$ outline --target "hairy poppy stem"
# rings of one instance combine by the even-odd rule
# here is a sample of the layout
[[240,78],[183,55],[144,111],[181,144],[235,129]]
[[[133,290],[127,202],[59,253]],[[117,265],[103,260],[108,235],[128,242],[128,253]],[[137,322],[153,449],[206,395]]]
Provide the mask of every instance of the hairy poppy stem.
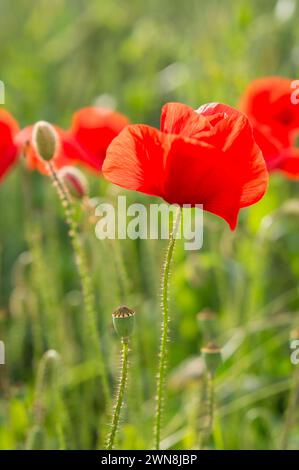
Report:
[[50,160],[48,164],[50,175],[54,186],[60,199],[65,212],[66,222],[69,227],[69,234],[74,252],[78,271],[80,279],[84,301],[86,317],[86,336],[91,339],[98,358],[103,389],[103,393],[106,403],[110,404],[110,389],[103,355],[97,326],[95,306],[95,300],[92,286],[92,282],[88,272],[88,268],[86,259],[78,229],[78,225],[74,217],[74,213],[71,200],[68,192],[63,182],[59,177]]
[[162,271],[162,283],[161,287],[162,295],[162,321],[161,326],[160,347],[159,362],[157,380],[156,408],[155,425],[154,433],[155,435],[155,449],[160,450],[161,429],[162,409],[163,405],[164,393],[165,377],[167,358],[167,347],[169,324],[169,286],[170,268],[176,239],[175,237],[179,226],[181,214],[181,209],[179,208],[173,225],[173,229],[170,236]]
[[128,362],[129,344],[126,339],[122,339],[121,371],[120,379],[116,397],[116,401],[113,413],[111,425],[111,430],[108,439],[106,449],[108,450],[112,450],[114,446],[115,440],[119,425],[121,411],[123,406],[124,398],[126,387],[128,371]]

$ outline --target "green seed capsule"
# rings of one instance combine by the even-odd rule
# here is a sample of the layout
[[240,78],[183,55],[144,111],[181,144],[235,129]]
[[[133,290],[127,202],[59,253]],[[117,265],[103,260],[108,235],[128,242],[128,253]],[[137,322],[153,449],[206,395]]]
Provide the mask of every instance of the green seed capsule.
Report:
[[211,374],[215,374],[215,373],[217,369],[220,365],[222,361],[221,350],[219,347],[212,343],[211,343],[201,349],[201,351],[202,357],[206,367],[207,371],[211,373]]
[[135,312],[129,308],[125,306],[120,306],[112,315],[114,328],[117,334],[124,340],[128,339],[132,333],[134,327],[135,317]]

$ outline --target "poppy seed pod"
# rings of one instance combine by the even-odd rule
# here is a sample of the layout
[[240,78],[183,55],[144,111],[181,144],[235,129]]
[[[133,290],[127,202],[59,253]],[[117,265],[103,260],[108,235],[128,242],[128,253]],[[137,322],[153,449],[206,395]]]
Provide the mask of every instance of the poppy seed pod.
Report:
[[202,348],[201,351],[202,357],[208,372],[214,375],[217,369],[220,365],[222,361],[221,350],[218,346],[213,343],[209,343],[207,346]]
[[33,145],[36,151],[40,157],[44,160],[48,161],[52,159],[57,153],[58,148],[59,144],[59,140],[57,132],[51,124],[45,121],[39,121],[34,125],[32,139]]
[[58,174],[67,188],[69,192],[73,197],[77,199],[81,199],[88,194],[88,185],[87,180],[82,172],[78,169],[74,167],[70,166],[66,166],[61,168]]
[[123,340],[127,340],[130,336],[132,332],[134,327],[135,317],[135,312],[126,306],[120,306],[112,315],[113,322],[114,328],[116,332]]

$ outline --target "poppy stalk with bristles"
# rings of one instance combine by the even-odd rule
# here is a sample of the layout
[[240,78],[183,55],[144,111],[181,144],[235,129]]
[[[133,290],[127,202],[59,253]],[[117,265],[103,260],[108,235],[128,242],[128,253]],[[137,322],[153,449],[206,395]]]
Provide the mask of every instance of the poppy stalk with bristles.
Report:
[[100,337],[98,333],[95,302],[91,278],[89,274],[89,270],[77,222],[75,216],[72,200],[68,189],[55,166],[55,158],[59,153],[61,144],[58,133],[52,125],[44,121],[37,122],[33,128],[32,141],[33,149],[44,164],[55,188],[64,210],[66,223],[69,227],[69,234],[75,256],[76,263],[81,283],[85,309],[86,327],[86,338],[91,339],[95,353],[96,352],[99,363],[103,388],[103,393],[106,403],[110,403],[110,397],[109,384],[106,367],[100,342]]

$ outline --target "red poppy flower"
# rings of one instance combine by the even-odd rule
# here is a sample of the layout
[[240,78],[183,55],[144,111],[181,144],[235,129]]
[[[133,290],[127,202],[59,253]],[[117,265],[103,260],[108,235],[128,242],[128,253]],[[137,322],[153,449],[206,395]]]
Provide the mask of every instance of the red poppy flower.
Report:
[[196,111],[189,107],[178,103],[169,103],[163,107],[160,130],[146,125],[129,125],[112,142],[108,149],[102,170],[105,177],[110,181],[122,187],[161,197],[170,203],[195,205],[202,204],[204,209],[225,219],[233,230],[236,226],[239,210],[256,202],[264,195],[267,185],[268,175],[262,155],[252,136],[252,129],[246,117],[240,112],[226,105],[215,103],[204,105]]
[[17,122],[13,118],[6,110],[0,109],[0,182],[15,162],[17,158],[18,150],[16,145],[14,141],[15,136],[19,129]]
[[81,150],[81,155],[76,158],[96,171],[100,171],[106,155],[106,151],[110,143],[129,122],[126,116],[108,109],[95,107],[87,107],[79,110],[73,115],[71,128],[68,133],[70,137],[76,141]]
[[[55,167],[58,169],[64,166],[76,163],[82,164],[94,171],[100,171],[106,154],[106,149],[115,136],[129,123],[128,119],[123,115],[110,110],[94,107],[88,107],[80,110],[74,113],[70,129],[66,131],[56,126],[54,126],[60,138],[61,145],[57,154],[54,158]],[[17,137],[17,142],[19,146],[24,148],[27,159],[28,165],[30,169],[37,169],[41,172],[46,174],[48,170],[44,162],[37,154],[33,147],[31,140],[33,126],[28,126],[19,133]]]
[[[100,171],[106,154],[106,150],[113,139],[129,122],[125,116],[112,110],[95,107],[86,107],[74,113],[71,126],[69,130],[64,130],[56,126],[55,127],[60,139],[60,145],[59,150],[54,158],[55,167],[58,169],[64,166],[79,163],[94,171]],[[8,112],[0,109],[0,180],[16,160],[23,151],[29,168],[33,170],[36,169],[44,174],[48,173],[47,166],[34,149],[32,143],[32,132],[33,126],[26,127],[20,131],[16,122]]]
[[292,99],[292,95],[294,92],[292,85],[292,80],[279,77],[267,77],[253,81],[248,87],[241,99],[239,107],[249,118],[253,127],[255,140],[262,150],[269,171],[280,170],[288,174],[289,177],[299,177],[299,168],[298,153],[295,147],[295,141],[296,135],[299,131],[299,105],[296,105]]

